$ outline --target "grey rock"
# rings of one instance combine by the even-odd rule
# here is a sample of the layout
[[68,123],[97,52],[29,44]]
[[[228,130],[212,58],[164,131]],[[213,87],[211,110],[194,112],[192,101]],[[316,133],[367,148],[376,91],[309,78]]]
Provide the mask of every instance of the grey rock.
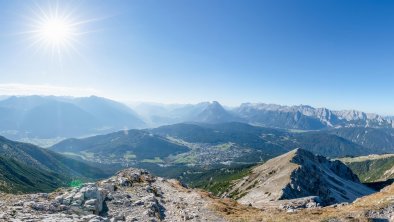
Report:
[[315,155],[308,151],[300,149],[296,149],[280,156],[272,159],[261,165],[255,167],[249,175],[236,183],[226,195],[235,194],[235,198],[239,198],[239,202],[245,204],[251,204],[255,207],[262,208],[268,203],[272,202],[281,203],[280,201],[304,198],[311,196],[318,196],[319,200],[315,203],[295,203],[296,207],[300,204],[305,208],[310,207],[324,206],[344,202],[353,202],[356,198],[373,193],[374,191],[360,183],[356,175],[345,165],[338,161],[331,161],[322,156]]
[[[182,221],[186,220],[195,221],[217,221],[219,222],[226,221],[207,207],[211,200],[205,199],[195,191],[185,190],[174,181],[169,181],[155,178],[146,171],[137,169],[127,169],[121,171],[116,175],[109,179],[93,183],[83,184],[80,188],[68,189],[62,189],[53,194],[48,195],[40,194],[32,194],[20,196],[12,194],[11,199],[1,199],[1,204],[0,221],[44,221],[51,222],[58,221],[71,222],[78,221],[76,222],[133,221]],[[177,210],[179,206],[186,208],[181,211]]]

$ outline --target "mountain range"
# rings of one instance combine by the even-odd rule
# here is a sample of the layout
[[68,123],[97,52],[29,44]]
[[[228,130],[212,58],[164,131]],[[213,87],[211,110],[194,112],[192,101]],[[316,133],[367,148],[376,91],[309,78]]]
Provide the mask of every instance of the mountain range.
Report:
[[11,96],[0,101],[0,134],[9,138],[15,139],[30,138],[40,138],[44,139],[61,137],[61,138],[85,136],[95,134],[110,132],[126,128],[140,128],[145,126],[144,122],[128,107],[120,103],[110,100],[94,96],[83,98],[44,96]]
[[315,108],[303,105],[297,106],[286,106],[258,103],[245,103],[237,107],[224,107],[217,101],[194,104],[187,104],[169,105],[142,103],[130,107],[115,101],[95,96],[87,97],[28,96],[11,96],[0,99],[0,134],[9,138],[22,141],[37,143],[41,140],[51,145],[61,139],[73,137],[77,138],[114,132],[123,129],[139,129],[187,122],[216,124],[217,123],[240,122],[271,128],[301,130],[317,130],[360,127],[364,128],[387,129],[393,129],[393,120],[388,117],[351,110],[347,111],[335,111],[324,108]]
[[393,128],[393,121],[391,118],[369,113],[353,110],[348,110],[336,111],[325,108],[316,108],[304,105],[294,106],[285,106],[273,104],[255,103],[244,103],[237,107],[224,107],[216,101],[200,103],[195,105],[167,105],[143,103],[132,106],[137,113],[144,117],[153,127],[168,124],[172,124],[182,122],[193,122],[216,123],[230,122],[237,121],[267,127],[287,129],[314,130],[318,130],[330,128],[357,127],[384,128]]
[[254,103],[246,103],[235,109],[235,112],[242,118],[253,124],[262,125],[269,127],[274,127],[292,129],[317,130],[327,128],[356,127],[389,128],[393,128],[393,124],[391,120],[379,115],[366,113],[360,111],[352,110],[335,111],[324,108],[314,108],[310,106],[301,105],[299,106],[284,106],[272,104]]

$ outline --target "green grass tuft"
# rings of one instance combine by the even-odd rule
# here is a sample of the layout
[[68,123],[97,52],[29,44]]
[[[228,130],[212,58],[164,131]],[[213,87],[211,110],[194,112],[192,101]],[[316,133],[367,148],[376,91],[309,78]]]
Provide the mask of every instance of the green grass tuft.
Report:
[[74,180],[70,182],[69,186],[75,188],[80,188],[83,184],[84,183],[80,180]]

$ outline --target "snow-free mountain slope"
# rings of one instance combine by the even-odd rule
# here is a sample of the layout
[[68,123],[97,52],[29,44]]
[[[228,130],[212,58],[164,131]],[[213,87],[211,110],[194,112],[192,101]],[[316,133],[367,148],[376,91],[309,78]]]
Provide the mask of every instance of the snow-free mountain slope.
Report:
[[174,143],[160,136],[154,135],[149,132],[141,130],[130,130],[126,131],[121,131],[104,135],[95,136],[81,139],[67,139],[51,147],[50,149],[58,152],[71,153],[81,156],[86,159],[93,161],[108,163],[118,163],[122,164],[133,163],[149,159],[152,160],[156,158],[164,158],[170,155],[174,155],[188,151],[187,147]]
[[95,96],[85,97],[76,98],[70,101],[72,103],[76,105],[91,114],[97,119],[98,119],[102,127],[115,128],[115,129],[128,128],[140,128],[145,127],[145,123],[141,119],[132,109],[125,105],[121,103],[111,100]]
[[247,204],[251,204],[256,207],[262,207],[271,201],[311,197],[316,195],[321,205],[328,205],[343,202],[351,202],[360,197],[366,195],[373,193],[373,190],[361,184],[356,175],[345,165],[339,161],[328,161],[325,157],[315,155],[308,151],[300,149],[296,149],[280,156],[272,159],[263,164],[253,168],[249,175],[234,184],[230,190],[229,195],[234,196],[240,203]]
[[381,155],[372,155],[355,157],[351,158],[352,157],[339,159],[344,163],[350,168],[351,168],[354,173],[358,175],[358,176],[362,182],[372,183],[377,182],[386,182],[391,183],[394,178],[394,154],[385,154]]
[[76,160],[47,149],[44,149],[31,144],[17,142],[9,140],[0,136],[0,191],[7,192],[44,192],[52,191],[61,186],[68,186],[71,180],[78,178],[83,180],[88,179],[94,179],[106,177],[114,172],[107,168],[100,168],[95,164],[83,161]]
[[394,153],[394,129],[390,128],[374,128],[356,127],[351,128],[344,128],[334,129],[327,131],[330,133],[347,139],[348,140],[375,151],[376,154],[385,153]]

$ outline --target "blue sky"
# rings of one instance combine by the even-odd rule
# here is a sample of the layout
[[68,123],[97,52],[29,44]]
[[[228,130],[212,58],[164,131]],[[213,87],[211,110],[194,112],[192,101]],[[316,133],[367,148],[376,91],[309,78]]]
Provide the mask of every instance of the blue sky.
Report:
[[384,114],[394,114],[393,96],[394,92],[394,1],[336,0],[319,1],[291,0],[259,0],[255,1],[211,0],[184,0],[154,1],[150,0],[78,1],[57,1],[59,11],[72,11],[72,21],[91,21],[78,26],[78,30],[84,34],[76,37],[79,44],[73,45],[75,50],[63,49],[61,60],[40,46],[31,46],[33,41],[30,33],[25,33],[37,19],[37,8],[42,8],[44,12],[53,10],[54,1],[0,0],[0,94],[59,94],[79,96],[95,94],[123,101],[145,101],[169,103],[193,103],[215,99],[227,105],[236,105],[243,102],[261,102],[293,105],[302,104],[339,109],[356,109]]

